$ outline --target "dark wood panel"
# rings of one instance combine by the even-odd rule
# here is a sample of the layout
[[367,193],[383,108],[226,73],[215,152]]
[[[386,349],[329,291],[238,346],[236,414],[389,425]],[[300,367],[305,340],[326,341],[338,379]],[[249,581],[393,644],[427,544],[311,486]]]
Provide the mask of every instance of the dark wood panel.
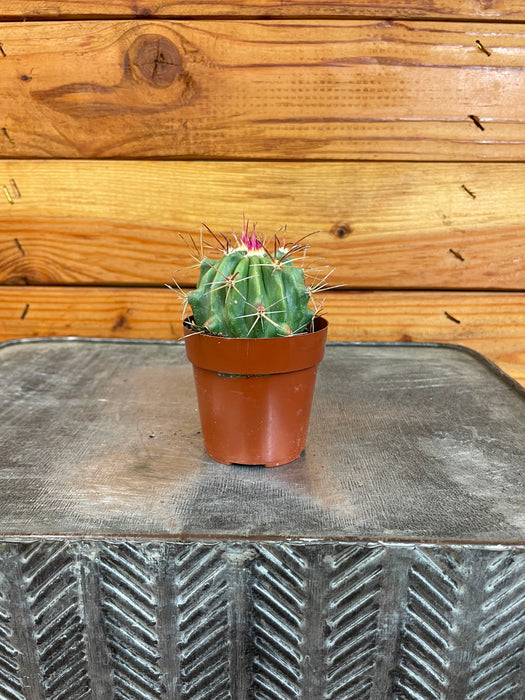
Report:
[[2,46],[5,56],[0,56],[0,155],[5,157],[170,158],[308,159],[495,160],[522,160],[525,156],[525,29],[519,25],[374,21],[304,21],[285,22],[213,21],[189,22],[155,21],[13,23],[2,26]]
[[522,233],[525,216],[525,190],[516,185],[525,178],[524,164],[442,163],[288,163],[85,161],[0,161],[0,219],[0,282],[11,284],[164,284],[175,274],[181,285],[195,285],[197,274],[187,248],[177,232],[199,234],[201,220],[217,231],[228,233],[240,227],[243,211],[266,235],[287,224],[289,241],[321,229],[310,241],[310,259],[324,258],[321,264],[336,268],[331,283],[357,288],[525,289],[525,237]]

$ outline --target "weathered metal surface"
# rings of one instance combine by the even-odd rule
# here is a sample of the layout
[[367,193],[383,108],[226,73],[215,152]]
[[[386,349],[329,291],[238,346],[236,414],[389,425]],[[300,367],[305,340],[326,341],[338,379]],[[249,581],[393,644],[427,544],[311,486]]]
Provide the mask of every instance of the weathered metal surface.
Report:
[[517,700],[523,699],[525,552],[522,547],[495,548],[478,545],[413,545],[339,542],[259,541],[219,542],[44,540],[6,543],[1,550],[2,583],[0,605],[0,698],[97,698],[213,700],[232,698],[333,700],[418,698],[422,699]]
[[0,348],[0,630],[0,699],[12,700],[140,699],[190,700],[354,700],[522,700],[525,696],[525,400],[523,391],[473,354],[445,347],[354,345],[330,346],[320,371],[307,450],[294,464],[275,469],[228,467],[212,462],[202,451],[191,373],[181,346],[170,343],[90,342],[74,340],[6,344]]
[[448,347],[329,345],[325,362],[320,367],[307,448],[298,461],[278,469],[219,466],[203,452],[191,368],[180,345],[171,343],[43,341],[5,345],[0,351],[1,478],[9,487],[0,492],[0,533],[114,535],[118,534],[347,537],[451,540],[473,542],[525,542],[525,394],[471,354]]

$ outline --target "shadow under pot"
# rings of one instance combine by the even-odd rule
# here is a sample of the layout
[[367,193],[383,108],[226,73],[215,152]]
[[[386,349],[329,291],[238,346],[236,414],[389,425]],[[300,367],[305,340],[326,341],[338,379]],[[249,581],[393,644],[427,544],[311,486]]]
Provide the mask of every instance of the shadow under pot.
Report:
[[221,463],[230,464],[276,466],[288,463],[299,457],[305,446],[318,365],[323,359],[327,336],[328,322],[323,318],[315,317],[313,331],[302,334],[273,338],[234,338],[194,333],[186,320],[184,327],[186,353],[193,367],[204,446],[209,456]]

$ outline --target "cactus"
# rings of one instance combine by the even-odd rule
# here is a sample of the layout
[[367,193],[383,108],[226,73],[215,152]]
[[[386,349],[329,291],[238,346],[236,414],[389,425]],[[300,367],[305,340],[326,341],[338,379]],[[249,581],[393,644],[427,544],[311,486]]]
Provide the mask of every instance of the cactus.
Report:
[[299,242],[287,246],[275,235],[269,250],[268,242],[256,236],[255,225],[249,231],[248,222],[244,220],[240,242],[235,235],[232,239],[215,237],[221,246],[219,259],[204,257],[200,260],[200,273],[197,287],[187,295],[186,300],[191,307],[193,315],[192,327],[197,331],[234,338],[266,338],[291,335],[308,332],[318,308],[313,302],[314,289],[306,284],[304,267],[295,264],[297,255],[304,252],[305,246]]

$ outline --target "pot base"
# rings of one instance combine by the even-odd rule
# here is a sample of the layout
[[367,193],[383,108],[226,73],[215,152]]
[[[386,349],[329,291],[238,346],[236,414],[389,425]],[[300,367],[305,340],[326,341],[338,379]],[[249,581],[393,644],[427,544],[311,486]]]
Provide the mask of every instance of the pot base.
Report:
[[215,461],[225,465],[230,466],[242,468],[254,468],[258,467],[263,468],[271,468],[288,464],[296,460],[300,455],[289,460],[288,459],[284,461],[279,460],[271,462],[257,463],[250,463],[229,461],[220,459],[212,454],[207,449],[205,453]]

